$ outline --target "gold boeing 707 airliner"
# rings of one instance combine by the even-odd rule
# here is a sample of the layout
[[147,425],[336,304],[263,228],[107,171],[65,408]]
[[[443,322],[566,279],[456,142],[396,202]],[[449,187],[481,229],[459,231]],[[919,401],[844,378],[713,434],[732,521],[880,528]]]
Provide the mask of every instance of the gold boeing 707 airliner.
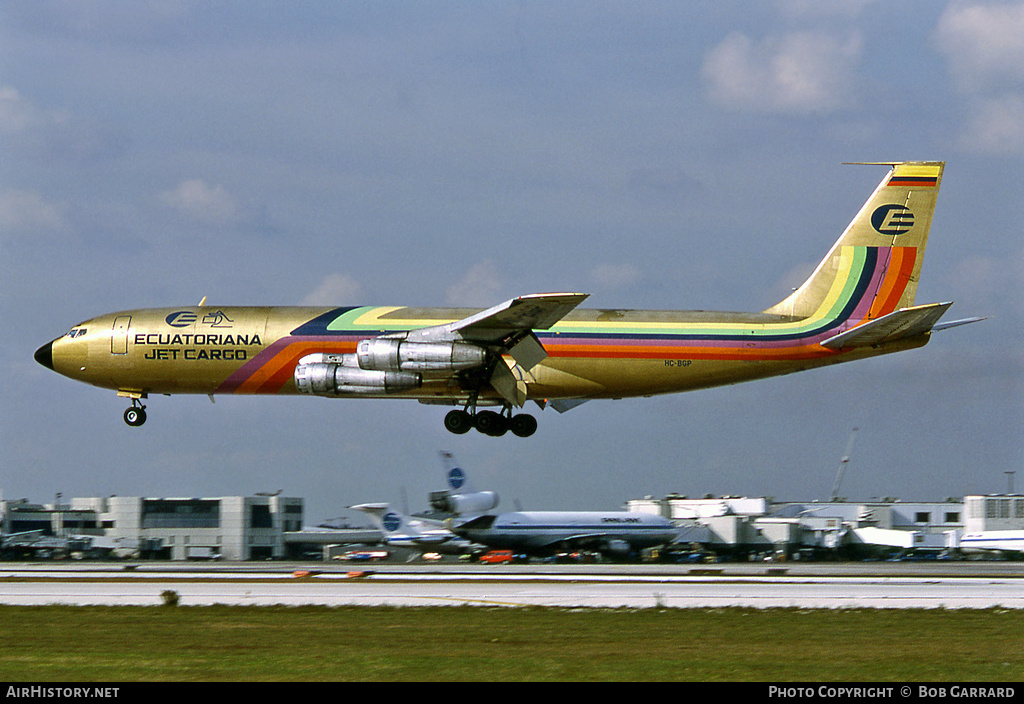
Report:
[[577,309],[586,293],[547,293],[526,295],[485,310],[403,307],[238,307],[200,306],[122,311],[89,319],[35,352],[37,362],[70,378],[113,390],[132,401],[123,418],[132,427],[146,422],[144,400],[151,394],[258,394],[304,394],[342,398],[412,398],[424,403],[456,406],[443,421],[450,432],[465,433],[472,428],[489,435],[533,435],[538,425],[533,415],[514,412],[530,400],[562,412],[585,401],[679,392],[780,375],[924,346],[933,331],[978,319],[936,324],[952,303],[913,304],[944,162],[901,162],[882,164],[892,168],[808,279],[785,300],[759,313]]

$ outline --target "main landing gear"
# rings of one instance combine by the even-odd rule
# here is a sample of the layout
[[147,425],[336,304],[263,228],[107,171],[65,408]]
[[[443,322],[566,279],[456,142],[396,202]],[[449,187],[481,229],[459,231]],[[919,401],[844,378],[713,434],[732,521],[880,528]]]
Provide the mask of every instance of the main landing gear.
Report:
[[147,417],[144,405],[137,399],[132,398],[132,407],[128,408],[124,413],[124,420],[126,424],[133,427],[137,427],[144,424]]
[[535,433],[538,426],[537,420],[530,414],[521,414],[511,415],[511,409],[507,406],[502,413],[487,410],[471,413],[467,410],[452,410],[445,416],[444,423],[446,429],[455,434],[464,434],[474,427],[483,434],[496,437],[502,436],[509,431],[520,437],[527,437]]

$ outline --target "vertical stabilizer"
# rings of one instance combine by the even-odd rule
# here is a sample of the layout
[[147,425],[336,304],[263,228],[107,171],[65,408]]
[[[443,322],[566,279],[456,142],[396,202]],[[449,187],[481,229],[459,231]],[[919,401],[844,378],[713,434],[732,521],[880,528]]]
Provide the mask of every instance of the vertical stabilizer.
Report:
[[416,532],[411,530],[405,515],[393,509],[386,503],[367,503],[348,507],[360,511],[367,515],[376,527],[384,533],[386,537],[398,532],[405,533]]
[[816,316],[827,317],[839,314],[838,301],[853,302],[842,308],[842,315],[867,321],[913,305],[923,258],[945,162],[898,162],[884,164],[892,168],[809,278],[792,295],[764,312],[801,318]]

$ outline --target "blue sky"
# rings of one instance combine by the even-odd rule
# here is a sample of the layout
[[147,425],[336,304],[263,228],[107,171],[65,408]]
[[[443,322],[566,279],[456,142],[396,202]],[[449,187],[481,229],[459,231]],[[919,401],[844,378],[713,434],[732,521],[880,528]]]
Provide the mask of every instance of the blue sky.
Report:
[[[1001,2],[764,2],[650,3],[444,2],[67,2],[0,2],[0,310],[4,327],[0,488],[5,498],[102,495],[201,496],[278,490],[305,498],[312,521],[346,514],[345,505],[402,498],[417,510],[442,482],[437,450],[452,450],[477,483],[529,508],[613,508],[632,497],[665,493],[759,495],[802,500],[826,497],[853,426],[861,428],[842,492],[855,500],[888,495],[923,501],[1005,489],[1006,475],[1024,466],[1024,354],[1024,4]],[[884,168],[841,164],[889,159],[948,161],[917,301],[957,301],[949,317],[992,316],[987,322],[943,332],[922,350],[751,384],[659,398],[587,403],[567,414],[537,413],[541,428],[532,439],[451,436],[440,426],[444,410],[410,402],[280,398],[153,397],[146,426],[133,430],[122,423],[123,399],[54,375],[31,360],[35,348],[98,313],[148,306],[280,304],[491,305],[521,293],[586,290],[594,307],[760,310],[778,301],[821,258],[884,174]]]

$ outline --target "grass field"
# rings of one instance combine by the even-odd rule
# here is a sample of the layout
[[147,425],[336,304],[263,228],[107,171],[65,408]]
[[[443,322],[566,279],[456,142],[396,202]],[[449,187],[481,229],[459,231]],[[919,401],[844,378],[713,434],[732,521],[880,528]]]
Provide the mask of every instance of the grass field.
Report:
[[517,681],[558,680],[891,681],[1024,681],[1024,610],[944,610],[652,609],[638,610],[458,607],[415,608],[319,607],[28,607],[0,606],[0,679],[7,681],[87,682],[180,681],[423,681],[456,680]]

